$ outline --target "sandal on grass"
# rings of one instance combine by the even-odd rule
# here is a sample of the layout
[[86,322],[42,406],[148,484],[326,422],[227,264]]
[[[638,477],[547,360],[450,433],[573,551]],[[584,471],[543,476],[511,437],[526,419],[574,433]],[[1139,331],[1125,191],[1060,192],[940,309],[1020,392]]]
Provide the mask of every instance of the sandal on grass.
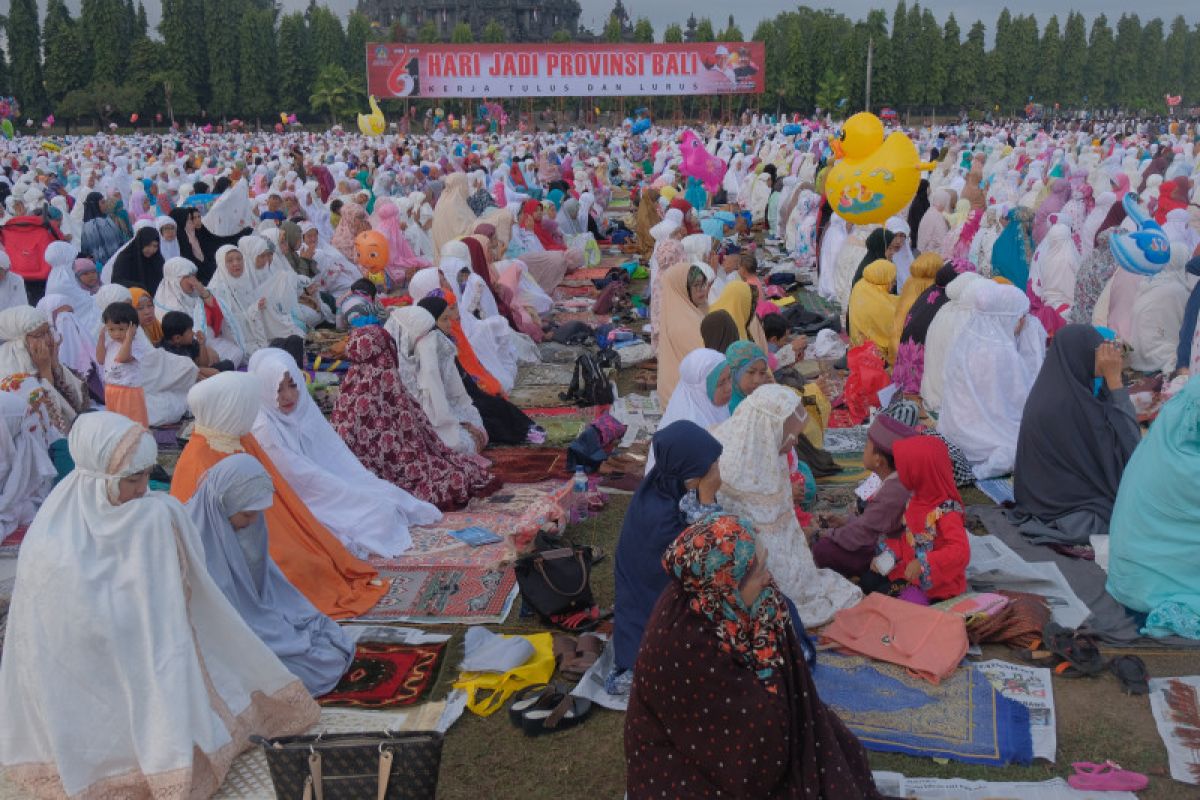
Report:
[[1114,657],[1108,664],[1108,668],[1118,678],[1123,692],[1132,695],[1147,695],[1149,691],[1148,682],[1150,678],[1146,665],[1140,657],[1128,655]]
[[1105,668],[1105,662],[1093,637],[1057,625],[1051,621],[1046,627],[1043,639],[1044,647],[1060,658],[1063,662],[1054,667],[1055,674],[1067,678],[1092,677],[1101,673]]
[[529,711],[541,708],[553,709],[561,699],[556,686],[552,684],[535,684],[517,692],[509,707],[509,718],[513,725],[521,728],[523,715]]
[[562,660],[559,665],[559,674],[565,680],[576,683],[581,680],[583,676],[597,661],[606,646],[606,642],[597,635],[585,633],[577,639],[574,652]]
[[581,723],[589,716],[592,709],[592,702],[585,698],[576,697],[566,692],[557,692],[552,696],[559,701],[551,709],[540,706],[524,712],[521,717],[521,726],[527,736],[537,736],[569,729]]
[[1119,765],[1110,760],[1100,764],[1085,762],[1078,762],[1073,764],[1076,773],[1068,777],[1068,783],[1073,788],[1085,791],[1121,791],[1134,792],[1144,789],[1149,783],[1148,777],[1140,773],[1122,769]]

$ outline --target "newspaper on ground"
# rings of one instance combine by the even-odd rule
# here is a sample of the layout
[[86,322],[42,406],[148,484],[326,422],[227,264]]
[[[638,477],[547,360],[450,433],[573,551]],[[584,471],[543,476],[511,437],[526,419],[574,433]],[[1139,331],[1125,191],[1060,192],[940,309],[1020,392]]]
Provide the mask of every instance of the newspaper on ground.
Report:
[[1051,762],[1056,761],[1056,717],[1050,669],[1011,663],[999,660],[990,660],[976,663],[976,667],[980,670],[996,690],[1008,698],[1024,705],[1029,711],[1033,756]]
[[1149,683],[1151,708],[1159,734],[1168,752],[1171,777],[1177,781],[1192,784],[1200,784],[1200,726],[1200,676],[1151,679]]
[[620,445],[623,449],[641,441],[648,442],[655,432],[662,417],[663,411],[657,393],[653,391],[648,395],[634,394],[618,397],[611,406],[610,413],[619,421],[628,427]]
[[882,794],[893,797],[916,798],[923,800],[1137,800],[1136,794],[1128,792],[1102,792],[1082,791],[1071,788],[1065,779],[1057,778],[1041,782],[1000,782],[976,781],[954,778],[947,779],[931,778],[910,778],[898,773],[876,771],[874,775],[877,787]]
[[995,535],[969,536],[971,557],[965,574],[972,589],[979,592],[993,592],[1007,590],[1042,595],[1047,600],[1054,622],[1072,629],[1079,627],[1090,615],[1090,610],[1074,592],[1057,566],[1048,562],[1027,562]]
[[614,667],[614,650],[610,641],[606,646],[601,654],[583,676],[578,684],[571,692],[573,696],[589,699],[594,703],[609,709],[623,712],[627,710],[628,694],[618,695],[609,694],[605,688],[605,678]]

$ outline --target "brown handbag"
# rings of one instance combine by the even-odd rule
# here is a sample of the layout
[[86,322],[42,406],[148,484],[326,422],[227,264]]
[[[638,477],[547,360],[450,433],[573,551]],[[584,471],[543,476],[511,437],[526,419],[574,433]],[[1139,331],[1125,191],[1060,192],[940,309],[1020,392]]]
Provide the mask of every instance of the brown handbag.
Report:
[[268,740],[254,735],[250,740],[263,747],[278,800],[431,800],[435,799],[443,744],[443,735],[435,731],[405,733],[374,732],[293,736]]

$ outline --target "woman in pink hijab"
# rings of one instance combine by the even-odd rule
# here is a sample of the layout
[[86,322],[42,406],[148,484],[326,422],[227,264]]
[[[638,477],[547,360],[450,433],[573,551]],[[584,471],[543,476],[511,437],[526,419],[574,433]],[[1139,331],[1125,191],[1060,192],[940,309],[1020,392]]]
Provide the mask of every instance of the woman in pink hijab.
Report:
[[417,270],[432,266],[431,260],[415,255],[400,224],[400,209],[390,199],[377,202],[372,220],[374,229],[383,234],[389,244],[389,258],[385,270],[392,283],[402,283]]

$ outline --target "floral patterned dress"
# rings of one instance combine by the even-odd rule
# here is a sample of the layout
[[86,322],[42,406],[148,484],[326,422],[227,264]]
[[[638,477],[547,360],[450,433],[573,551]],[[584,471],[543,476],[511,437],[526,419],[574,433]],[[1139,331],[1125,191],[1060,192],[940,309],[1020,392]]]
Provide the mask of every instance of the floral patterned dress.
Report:
[[347,342],[346,355],[353,363],[345,378],[330,421],[350,449],[372,473],[445,511],[463,507],[473,497],[487,496],[499,488],[500,483],[479,458],[457,453],[443,443],[416,400],[405,390],[399,375],[396,346],[391,336],[380,326],[370,325],[354,330]]

